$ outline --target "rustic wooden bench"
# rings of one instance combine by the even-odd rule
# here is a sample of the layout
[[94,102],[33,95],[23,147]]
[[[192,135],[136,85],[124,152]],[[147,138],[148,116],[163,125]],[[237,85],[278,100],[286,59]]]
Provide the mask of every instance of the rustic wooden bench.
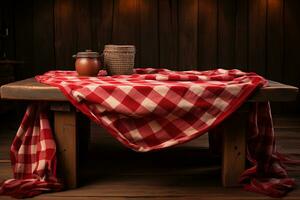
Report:
[[[86,142],[89,135],[90,121],[72,106],[58,88],[36,82],[34,78],[23,80],[1,86],[1,99],[33,101],[41,100],[50,102],[51,109],[54,113],[54,132],[58,150],[58,164],[59,174],[61,174],[67,188],[74,188],[78,186],[79,149],[81,149],[82,141]],[[222,142],[222,182],[224,186],[236,186],[238,178],[245,168],[246,152],[245,136],[247,119],[247,108],[246,104],[225,121],[222,124],[224,132]],[[297,98],[298,88],[276,82],[270,81],[269,86],[259,89],[247,102],[271,101],[284,102],[293,101]]]

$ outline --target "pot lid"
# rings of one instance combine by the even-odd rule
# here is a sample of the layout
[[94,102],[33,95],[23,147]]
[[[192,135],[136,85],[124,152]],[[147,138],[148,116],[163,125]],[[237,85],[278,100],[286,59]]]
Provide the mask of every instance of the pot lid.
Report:
[[98,52],[94,52],[91,50],[86,50],[83,52],[79,52],[76,54],[76,58],[99,58],[100,56]]

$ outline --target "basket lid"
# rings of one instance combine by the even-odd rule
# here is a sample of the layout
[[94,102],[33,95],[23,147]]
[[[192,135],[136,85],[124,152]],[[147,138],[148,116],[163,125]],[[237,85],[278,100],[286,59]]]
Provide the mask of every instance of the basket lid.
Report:
[[99,58],[100,56],[98,52],[94,52],[91,50],[86,50],[83,52],[79,52],[73,57],[80,58]]

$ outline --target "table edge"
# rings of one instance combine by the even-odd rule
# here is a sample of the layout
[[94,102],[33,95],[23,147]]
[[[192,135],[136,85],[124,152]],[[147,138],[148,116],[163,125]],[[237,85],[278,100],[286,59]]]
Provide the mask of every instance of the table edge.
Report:
[[[10,83],[1,86],[0,93],[0,98],[8,100],[31,100],[52,101],[68,101],[64,94],[56,87],[41,83],[37,82],[34,78],[30,78]],[[270,84],[276,85],[272,87],[265,87],[261,88],[252,95],[247,101],[251,102],[264,101],[279,101],[283,102],[288,101],[292,101],[296,100],[299,90],[297,87],[281,83],[274,81],[270,81]],[[47,95],[43,96],[36,97],[36,94],[29,92],[33,89],[37,89],[41,92],[47,90]],[[21,89],[25,92],[21,93],[17,91],[21,88],[20,84],[29,82],[31,81],[36,81],[33,83],[36,85],[28,86]],[[281,87],[276,87],[277,84],[280,85]],[[286,88],[284,88],[281,86],[286,86]],[[24,93],[27,95],[24,97]],[[275,97],[270,97],[273,95]]]

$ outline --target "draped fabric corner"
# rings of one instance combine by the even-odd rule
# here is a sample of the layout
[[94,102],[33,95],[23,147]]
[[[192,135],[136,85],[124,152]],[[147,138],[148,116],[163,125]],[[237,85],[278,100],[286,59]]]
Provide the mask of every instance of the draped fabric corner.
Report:
[[51,130],[47,113],[48,109],[46,103],[33,103],[27,107],[27,109],[20,126],[14,139],[11,148],[11,161],[14,177],[14,179],[10,179],[3,182],[0,186],[0,195],[8,195],[17,198],[26,198],[35,196],[42,193],[56,191],[60,191],[62,188],[62,184],[56,179],[56,147]]
[[245,171],[240,177],[240,181],[246,190],[259,193],[278,198],[283,197],[289,192],[293,190],[296,186],[296,182],[293,178],[289,178],[286,170],[284,164],[300,164],[300,161],[292,160],[276,151],[275,137],[272,118],[271,110],[269,102],[252,103],[251,111],[249,114],[249,124],[247,136],[247,157],[253,166]]

